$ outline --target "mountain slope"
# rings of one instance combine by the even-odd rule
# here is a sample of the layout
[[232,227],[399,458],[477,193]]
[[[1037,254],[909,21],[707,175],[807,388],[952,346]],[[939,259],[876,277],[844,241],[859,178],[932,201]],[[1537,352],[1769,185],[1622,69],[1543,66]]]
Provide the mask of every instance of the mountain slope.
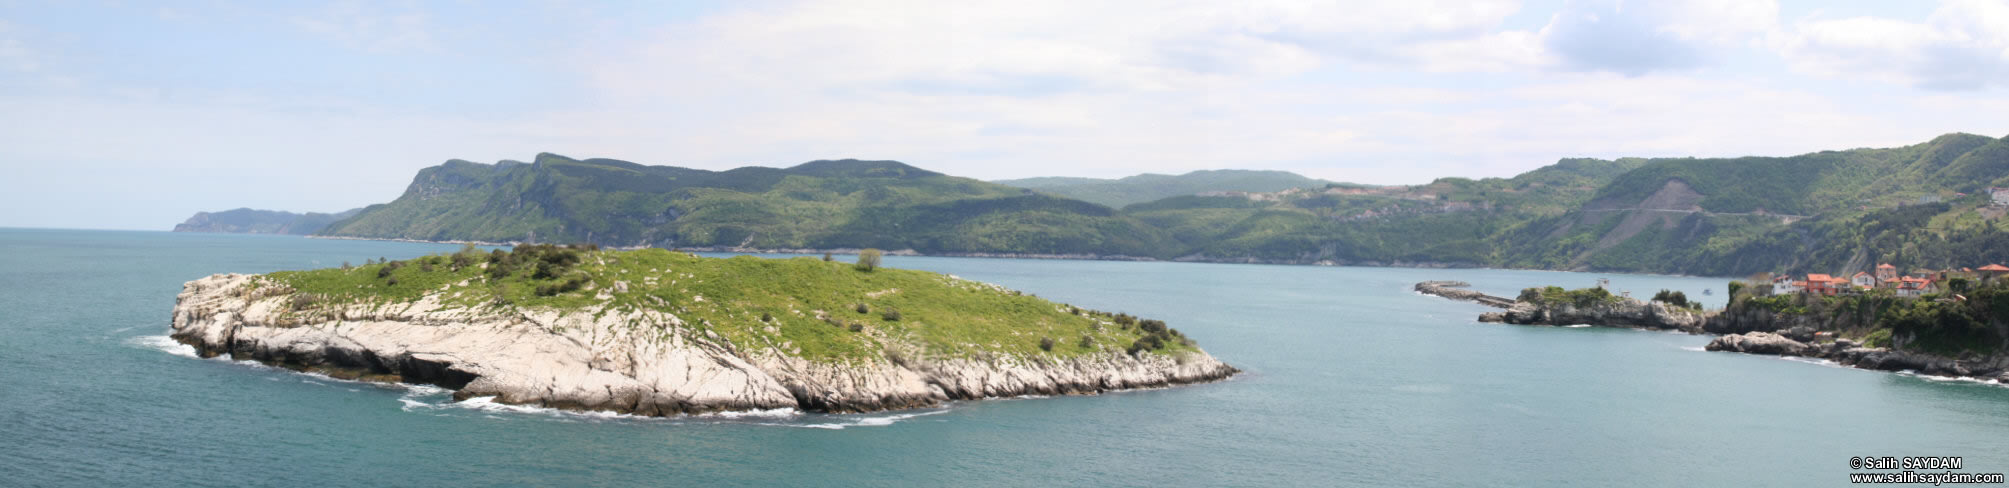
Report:
[[1977,245],[2008,229],[1999,218],[1985,218],[1985,188],[2009,183],[2009,142],[1967,134],[1950,134],[1922,144],[1895,148],[1828,151],[1781,158],[1655,159],[1601,187],[1591,202],[1571,214],[1529,223],[1508,239],[1500,263],[1507,266],[1735,275],[1761,271],[1803,271],[1854,272],[1877,262],[1936,267],[1970,266],[1999,257]]
[[318,231],[335,221],[357,214],[362,209],[354,209],[333,214],[312,212],[303,214],[288,212],[239,208],[220,212],[199,212],[173,228],[172,232],[197,232],[308,235]]
[[1323,187],[1330,183],[1283,171],[1231,170],[1202,170],[1179,175],[1143,174],[1113,180],[1105,179],[1061,177],[1047,177],[993,181],[999,184],[1037,190],[1055,195],[1096,203],[1114,208],[1172,197],[1192,195],[1208,192],[1275,192],[1294,188]]
[[[401,198],[328,226],[325,235],[436,240],[591,242],[605,245],[769,249],[887,248],[938,254],[1027,254],[1306,264],[1469,266],[1733,275],[1764,271],[1849,272],[1880,261],[1906,266],[1959,267],[2009,259],[2009,222],[1983,193],[1990,186],[2009,186],[2009,140],[1951,133],[1913,146],[1825,151],[1788,157],[1568,159],[1510,178],[1445,178],[1415,186],[1322,185],[1273,191],[1174,196],[1115,208],[1037,191],[945,175],[890,161],[816,161],[789,168],[756,167],[711,171],[542,154],[531,163],[476,164],[457,160],[422,171]],[[1088,188],[1098,185],[1065,178],[1020,182],[1032,186]]]
[[531,163],[480,164],[456,160],[421,171],[402,197],[391,203],[369,207],[355,217],[332,225],[322,233],[336,236],[454,240],[549,242],[591,242],[619,246],[797,248],[877,247],[939,253],[975,252],[1074,253],[1151,255],[1170,243],[1164,233],[1141,225],[1102,206],[1033,194],[1026,190],[931,172],[893,161],[815,161],[789,168],[748,167],[719,172],[600,159],[579,160],[543,153]]

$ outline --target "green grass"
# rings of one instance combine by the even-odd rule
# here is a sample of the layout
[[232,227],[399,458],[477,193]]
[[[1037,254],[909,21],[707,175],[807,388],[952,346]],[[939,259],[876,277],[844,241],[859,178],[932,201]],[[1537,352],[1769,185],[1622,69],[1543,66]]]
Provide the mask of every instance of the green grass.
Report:
[[[739,348],[776,346],[810,360],[839,361],[885,357],[902,346],[919,347],[919,354],[938,357],[974,357],[996,355],[1068,357],[1108,350],[1122,351],[1147,334],[1138,327],[1118,324],[1112,315],[1087,311],[994,286],[923,271],[882,268],[869,272],[856,270],[849,262],[826,262],[816,258],[766,259],[753,257],[707,258],[657,248],[631,251],[561,250],[578,253],[579,263],[551,277],[540,278],[527,268],[497,278],[485,270],[496,266],[485,252],[477,264],[453,271],[450,256],[429,256],[406,261],[382,278],[378,275],[388,264],[270,273],[270,281],[322,297],[323,303],[400,306],[430,295],[447,305],[503,313],[534,308],[590,313],[652,310],[673,314],[691,327],[720,334]],[[586,282],[578,290],[545,295],[538,290],[576,279]],[[1168,354],[1197,349],[1188,342],[1175,340],[1149,353]],[[1039,347],[1042,338],[1052,338],[1059,345],[1046,352]],[[1088,336],[1095,347],[1078,347],[1082,336]],[[862,324],[864,332],[851,332],[850,324]],[[888,320],[886,311],[898,311],[898,320]],[[858,313],[854,308],[862,302],[870,312]]]

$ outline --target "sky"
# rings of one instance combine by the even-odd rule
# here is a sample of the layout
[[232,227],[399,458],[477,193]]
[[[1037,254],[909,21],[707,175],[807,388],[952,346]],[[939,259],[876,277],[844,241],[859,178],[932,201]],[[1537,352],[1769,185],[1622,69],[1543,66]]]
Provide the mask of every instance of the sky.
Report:
[[1327,180],[1409,185],[1447,176],[1506,177],[1570,157],[1793,155],[1820,150],[1911,145],[1951,131],[2009,137],[2009,0],[1885,1],[1568,0],[1368,1],[1063,1],[955,2],[853,0],[700,2],[448,1],[426,2],[0,1],[0,226],[164,230],[194,213],[242,207],[331,212],[395,199],[418,169],[450,160],[528,160],[540,152],[712,169],[842,158],[891,159],[946,173],[983,179],[1053,176],[1109,177],[1226,168],[1287,170]]

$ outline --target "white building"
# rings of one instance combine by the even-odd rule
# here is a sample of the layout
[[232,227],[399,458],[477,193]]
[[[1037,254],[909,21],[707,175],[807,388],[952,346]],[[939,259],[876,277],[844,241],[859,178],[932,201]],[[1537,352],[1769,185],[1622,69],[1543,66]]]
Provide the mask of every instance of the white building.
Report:
[[1867,272],[1856,272],[1850,279],[1852,285],[1859,289],[1870,288],[1875,288],[1878,284],[1876,277]]
[[1772,283],[1772,295],[1785,295],[1795,293],[1801,291],[1801,286],[1796,284],[1790,275],[1781,274],[1774,277]]
[[1992,204],[1996,206],[2009,206],[2009,188],[1991,188],[1989,189],[1992,199]]

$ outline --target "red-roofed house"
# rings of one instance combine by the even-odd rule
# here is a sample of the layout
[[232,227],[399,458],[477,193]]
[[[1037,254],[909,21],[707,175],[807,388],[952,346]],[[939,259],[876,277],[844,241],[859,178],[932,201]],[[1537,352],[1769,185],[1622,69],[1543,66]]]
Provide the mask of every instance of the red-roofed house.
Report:
[[1992,280],[2003,277],[2005,275],[2009,275],[2009,268],[1999,264],[1991,264],[1975,269],[1983,278]]
[[1897,278],[1897,268],[1887,263],[1883,263],[1878,265],[1875,269],[1875,277],[1878,282],[1893,280]]
[[[1835,295],[1837,291],[1834,284],[1836,278],[1826,274],[1807,274],[1806,285],[1806,290],[1824,295]],[[1847,283],[1845,278],[1842,282]]]
[[1918,297],[1928,293],[1937,293],[1937,287],[1934,281],[1929,279],[1908,277],[1901,278],[1901,279],[1896,291],[1897,296],[1902,297]]

